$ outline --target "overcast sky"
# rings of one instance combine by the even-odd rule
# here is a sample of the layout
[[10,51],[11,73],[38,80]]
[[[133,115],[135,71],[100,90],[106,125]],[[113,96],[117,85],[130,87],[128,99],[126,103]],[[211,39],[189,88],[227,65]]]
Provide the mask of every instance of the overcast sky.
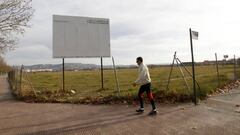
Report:
[[[33,0],[33,7],[35,10],[34,16],[31,21],[32,27],[25,32],[24,36],[20,36],[20,41],[18,47],[15,51],[8,52],[5,57],[7,62],[12,65],[18,65],[22,64],[26,65],[39,64],[50,64],[61,63],[61,59],[52,59],[52,14],[60,15],[83,16],[106,18],[110,18],[111,44],[111,53],[115,58],[116,64],[135,64],[135,57],[142,56],[146,64],[171,63],[174,51],[178,52],[178,57],[183,61],[191,61],[190,52],[189,28],[199,32],[199,40],[194,40],[195,61],[201,61],[209,59],[214,59],[214,53],[217,52],[221,60],[224,54],[228,54],[230,58],[235,54],[240,57],[240,15],[239,0]],[[99,58],[90,58],[88,59],[79,58],[75,59],[66,59],[66,62],[89,63],[99,64]],[[105,64],[111,64],[111,58],[104,59]]]

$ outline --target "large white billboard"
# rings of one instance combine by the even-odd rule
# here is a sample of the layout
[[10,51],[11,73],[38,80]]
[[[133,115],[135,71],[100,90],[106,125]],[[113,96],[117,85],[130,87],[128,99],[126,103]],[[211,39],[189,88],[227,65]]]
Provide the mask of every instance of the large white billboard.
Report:
[[109,19],[101,18],[80,17],[68,16],[53,15],[53,57],[56,58],[66,58],[89,57],[110,57],[110,36]]

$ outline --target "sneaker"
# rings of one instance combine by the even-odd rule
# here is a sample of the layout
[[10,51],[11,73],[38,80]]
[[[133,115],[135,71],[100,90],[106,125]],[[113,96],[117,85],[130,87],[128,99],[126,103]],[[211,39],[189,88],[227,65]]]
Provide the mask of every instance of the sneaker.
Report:
[[142,112],[140,113],[144,112],[144,108],[140,108],[135,111],[137,112]]
[[149,115],[155,115],[159,112],[155,109],[150,112],[149,111]]

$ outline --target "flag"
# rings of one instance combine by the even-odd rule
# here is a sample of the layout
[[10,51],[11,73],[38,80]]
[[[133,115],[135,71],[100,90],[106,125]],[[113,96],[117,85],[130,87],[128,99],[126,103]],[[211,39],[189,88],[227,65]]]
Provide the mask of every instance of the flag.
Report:
[[198,40],[198,34],[199,36],[198,32],[194,31],[192,31],[191,35],[192,33],[192,39],[194,39]]

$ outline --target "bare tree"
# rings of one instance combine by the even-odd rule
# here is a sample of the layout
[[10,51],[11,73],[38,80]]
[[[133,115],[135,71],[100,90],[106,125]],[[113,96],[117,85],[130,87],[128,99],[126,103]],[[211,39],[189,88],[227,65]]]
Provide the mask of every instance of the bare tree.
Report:
[[5,51],[11,50],[15,48],[18,41],[17,35],[22,34],[25,32],[25,28],[30,27],[28,23],[32,16],[34,11],[31,4],[32,2],[32,0],[0,0],[0,54],[3,53],[7,52]]

